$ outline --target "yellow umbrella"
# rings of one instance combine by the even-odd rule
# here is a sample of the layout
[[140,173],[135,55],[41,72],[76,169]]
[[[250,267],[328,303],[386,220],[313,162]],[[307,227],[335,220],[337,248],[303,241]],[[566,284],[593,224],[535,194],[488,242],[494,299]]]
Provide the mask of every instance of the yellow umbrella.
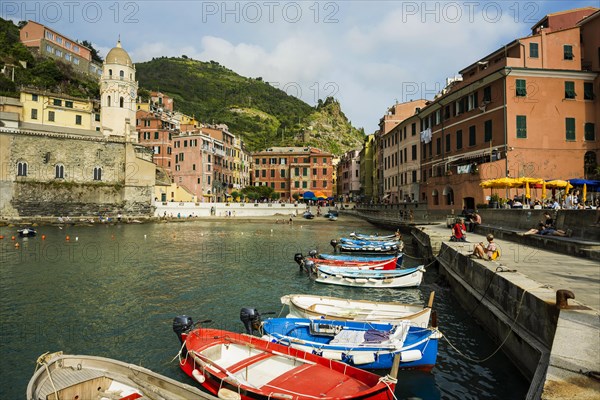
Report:
[[587,195],[587,186],[584,182],[583,188],[582,199],[584,204],[585,204]]
[[530,191],[529,183],[527,180],[525,183],[525,196],[528,200],[529,199],[531,198]]
[[543,201],[546,197],[546,184],[545,180],[542,184],[542,193],[541,195]]

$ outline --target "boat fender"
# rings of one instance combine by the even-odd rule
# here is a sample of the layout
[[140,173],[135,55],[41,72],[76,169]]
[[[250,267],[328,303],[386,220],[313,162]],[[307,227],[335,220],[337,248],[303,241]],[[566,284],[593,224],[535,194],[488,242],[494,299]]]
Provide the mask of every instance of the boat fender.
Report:
[[196,369],[195,368],[192,372],[192,374],[193,378],[201,384],[203,384],[204,383],[206,379],[205,377],[201,372]]
[[365,352],[363,355],[361,351],[361,353],[355,353],[351,354],[352,356],[352,360],[353,364],[358,365],[366,364],[375,362],[376,357],[374,353],[370,352]]
[[220,388],[218,391],[217,395],[219,399],[234,400],[241,400],[241,398],[240,394],[231,390],[224,388]]
[[400,354],[401,362],[410,362],[420,360],[422,357],[422,353],[418,350],[408,350],[406,351],[402,351]]
[[321,356],[328,359],[333,360],[342,361],[342,352],[339,351],[323,350]]

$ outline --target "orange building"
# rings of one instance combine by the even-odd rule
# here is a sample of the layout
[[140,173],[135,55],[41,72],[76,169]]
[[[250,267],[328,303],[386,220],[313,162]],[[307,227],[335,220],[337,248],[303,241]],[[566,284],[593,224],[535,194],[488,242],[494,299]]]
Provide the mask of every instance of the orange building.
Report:
[[92,61],[91,50],[78,42],[69,38],[50,28],[36,22],[29,20],[20,30],[20,40],[26,47],[34,49],[41,55],[60,60],[73,66],[75,70],[100,76],[102,73],[102,65]]
[[318,149],[309,147],[274,147],[263,151],[252,154],[254,172],[252,181],[254,186],[269,186],[281,195],[281,199],[285,201],[291,201],[294,194],[300,195],[305,192],[321,192],[327,197],[333,197],[333,168],[332,163],[333,155]]
[[479,204],[487,203],[490,190],[482,190],[478,183],[489,178],[530,176],[548,179],[593,178],[600,150],[597,130],[600,115],[598,95],[599,91],[598,43],[600,35],[598,9],[584,8],[548,15],[534,26],[531,35],[511,42],[463,69],[460,77],[449,80],[445,89],[419,113],[421,129],[421,178],[420,201],[426,201],[430,209],[450,209],[475,208]]
[[155,164],[170,172],[172,171],[172,155],[173,145],[172,138],[176,131],[172,122],[165,118],[166,117],[162,114],[141,110],[136,111],[136,130],[138,133],[138,143],[153,150],[153,160]]

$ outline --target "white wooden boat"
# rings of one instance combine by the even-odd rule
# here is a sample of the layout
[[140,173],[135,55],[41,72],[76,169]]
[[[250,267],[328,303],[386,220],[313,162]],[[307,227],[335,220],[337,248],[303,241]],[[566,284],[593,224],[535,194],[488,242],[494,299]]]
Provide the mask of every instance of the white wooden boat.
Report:
[[77,399],[81,400],[152,399],[164,399],[175,400],[198,399],[217,400],[217,398],[192,386],[181,383],[137,365],[101,357],[82,355],[65,355],[60,352],[42,355],[38,359],[38,368],[27,385],[26,400],[54,400]]
[[335,320],[379,322],[384,323],[397,324],[404,320],[410,321],[414,325],[425,328],[429,323],[435,292],[431,292],[427,305],[369,301],[370,300],[355,300],[332,297],[300,294],[292,294],[281,297],[281,303],[288,306],[289,310],[288,318],[303,318],[318,319],[322,318]]
[[414,287],[419,286],[422,280],[425,269],[423,265],[412,268],[391,270],[358,270],[355,268],[331,267],[321,266],[316,265],[316,271],[311,276],[316,282],[323,283],[346,286],[369,288],[383,288]]

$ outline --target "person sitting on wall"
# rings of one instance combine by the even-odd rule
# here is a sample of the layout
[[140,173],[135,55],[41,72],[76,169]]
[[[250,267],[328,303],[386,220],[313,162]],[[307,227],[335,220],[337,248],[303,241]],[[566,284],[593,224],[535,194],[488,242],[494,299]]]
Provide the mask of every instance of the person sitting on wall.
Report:
[[471,216],[470,220],[469,221],[468,231],[470,232],[474,232],[474,229],[476,225],[480,225],[482,221],[480,214],[476,212],[474,212]]
[[464,222],[464,218],[457,218],[456,222],[452,228],[452,235],[450,239],[450,241],[461,242],[466,242],[466,227]]
[[488,243],[485,247],[483,241],[476,245],[473,252],[471,256],[481,259],[488,260],[493,260],[497,259],[500,255],[499,251],[495,242],[494,241],[494,237],[491,233],[486,236]]

